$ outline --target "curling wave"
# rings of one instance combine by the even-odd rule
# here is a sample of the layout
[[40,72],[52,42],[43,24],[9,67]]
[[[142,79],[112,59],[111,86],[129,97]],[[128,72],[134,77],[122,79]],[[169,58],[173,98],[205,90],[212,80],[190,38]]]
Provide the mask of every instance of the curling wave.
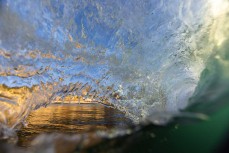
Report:
[[15,1],[5,0],[0,2],[0,119],[1,123],[13,128],[24,120],[30,111],[57,101],[66,101],[66,96],[72,101],[90,101],[111,104],[126,113],[131,119],[137,123],[146,119],[158,123],[158,119],[155,113],[166,112],[173,114],[178,112],[189,105],[189,98],[194,94],[194,99],[206,94],[205,89],[208,84],[203,76],[209,69],[209,61],[213,56],[226,66],[228,61],[223,61],[221,55],[223,51],[219,48],[226,45],[227,37],[226,31],[228,27],[227,18],[228,2],[223,0],[215,1],[195,0],[183,1],[161,0],[143,1],[139,0],[127,1],[118,0],[114,1],[87,1],[83,0],[73,1],[27,1],[21,0]]

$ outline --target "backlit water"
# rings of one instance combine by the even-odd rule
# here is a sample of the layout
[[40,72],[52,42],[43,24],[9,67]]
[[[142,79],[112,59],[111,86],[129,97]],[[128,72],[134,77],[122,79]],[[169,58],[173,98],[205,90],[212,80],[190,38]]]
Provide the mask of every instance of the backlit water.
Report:
[[94,103],[92,104],[53,104],[45,108],[41,108],[32,112],[29,116],[27,120],[27,126],[22,128],[18,133],[19,140],[18,145],[23,147],[30,146],[31,141],[38,135],[42,133],[52,133],[54,132],[70,134],[75,134],[92,131],[99,130],[107,130],[113,128],[125,128],[131,125],[131,121],[125,117],[123,113],[119,111],[108,106],[103,105]]

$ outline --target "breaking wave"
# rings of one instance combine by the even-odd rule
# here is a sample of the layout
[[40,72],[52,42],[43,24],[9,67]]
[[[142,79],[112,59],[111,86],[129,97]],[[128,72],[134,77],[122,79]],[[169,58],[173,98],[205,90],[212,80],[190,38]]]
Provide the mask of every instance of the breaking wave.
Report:
[[[1,0],[0,6],[0,122],[8,127],[13,128],[22,123],[30,111],[53,102],[64,102],[68,99],[77,102],[88,101],[109,104],[121,110],[136,123],[146,120],[158,122],[157,114],[164,112],[174,114],[187,107],[190,103],[196,102],[197,97],[206,96],[209,85],[217,78],[211,74],[216,73],[214,65],[218,65],[221,69],[222,78],[227,76],[226,69],[228,65],[228,56],[225,50],[228,26],[227,19],[228,2],[223,0],[216,1],[212,0],[193,0],[185,1],[159,0],[145,1],[141,0],[127,1],[118,0],[114,1],[64,0],[51,1],[47,0],[31,1],[17,0],[19,1]],[[191,101],[188,100],[195,94]]]

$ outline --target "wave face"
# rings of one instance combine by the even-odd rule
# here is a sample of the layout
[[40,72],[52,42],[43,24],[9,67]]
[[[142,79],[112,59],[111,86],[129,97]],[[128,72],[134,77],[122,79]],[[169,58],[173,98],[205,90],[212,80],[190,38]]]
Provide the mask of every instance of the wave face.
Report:
[[58,0],[17,1],[9,0],[1,0],[0,5],[0,122],[13,128],[24,120],[30,111],[55,101],[64,101],[67,96],[76,101],[88,100],[111,104],[123,111],[137,123],[150,117],[152,113],[165,112],[177,112],[187,106],[189,100],[199,83],[198,93],[203,81],[199,82],[201,72],[205,69],[208,58],[216,54],[216,47],[222,46],[223,42],[227,39],[225,32],[226,26],[226,15],[228,8],[228,2],[223,0],[216,1],[196,0],[181,1],[167,0],[153,0],[149,1],[141,0],[126,1],[120,0],[112,1],[68,0],[70,1]]

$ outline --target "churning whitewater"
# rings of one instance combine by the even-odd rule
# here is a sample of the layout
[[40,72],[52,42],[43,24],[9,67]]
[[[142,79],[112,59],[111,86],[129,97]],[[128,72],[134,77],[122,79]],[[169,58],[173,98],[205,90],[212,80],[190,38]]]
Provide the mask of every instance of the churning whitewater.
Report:
[[205,69],[208,59],[214,52],[215,48],[220,46],[227,39],[224,35],[226,24],[226,15],[228,8],[228,2],[223,0],[189,0],[185,1],[171,0],[154,0],[148,1],[142,0],[124,1],[120,0],[112,1],[68,0],[70,1],[59,0],[58,3],[50,0],[27,1],[21,0],[16,1],[10,0],[2,0],[0,4],[0,118],[1,124],[13,128],[24,121],[30,111],[57,101],[63,101],[67,97],[77,102],[88,101],[110,104],[122,111],[136,123],[146,120],[161,124],[158,119],[160,112],[177,113],[188,105],[189,99],[195,91],[201,76],[201,72]]

